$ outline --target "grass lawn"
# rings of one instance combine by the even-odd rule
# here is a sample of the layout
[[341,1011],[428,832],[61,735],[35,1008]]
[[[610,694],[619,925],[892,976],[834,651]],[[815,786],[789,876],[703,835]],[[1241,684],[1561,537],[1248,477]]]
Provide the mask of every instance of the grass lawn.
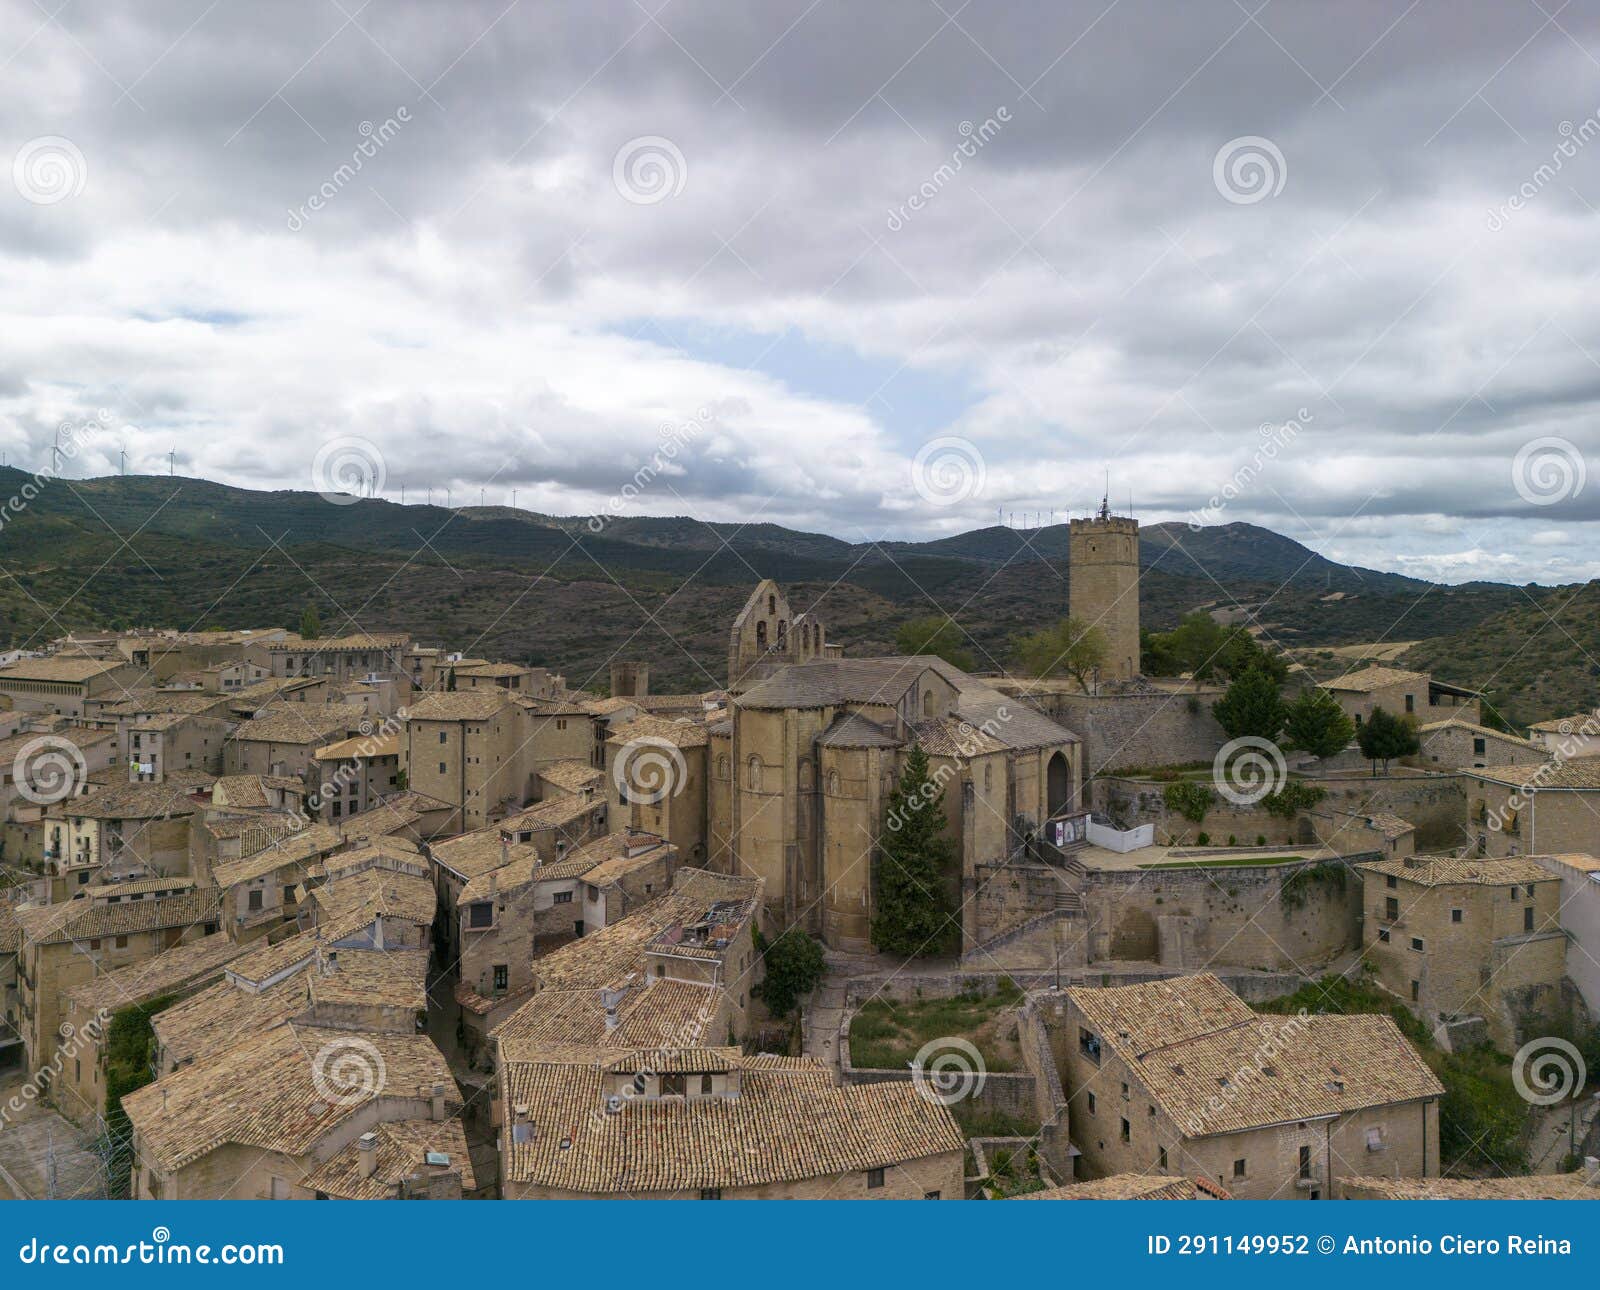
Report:
[[851,1064],[862,1069],[905,1069],[926,1043],[943,1038],[962,1038],[976,1045],[989,1072],[1011,1072],[1019,1068],[1020,1057],[1014,1040],[1001,1032],[1011,1028],[1009,1020],[1003,1027],[998,1021],[999,1014],[1019,1003],[1022,994],[1013,986],[993,995],[969,995],[904,1002],[875,999],[862,1006],[852,1019],[849,1039]]
[[1142,870],[1170,870],[1241,867],[1248,866],[1275,865],[1304,862],[1305,857],[1297,855],[1281,855],[1261,857],[1251,855],[1211,860],[1197,860],[1175,861],[1145,864],[1138,866]]

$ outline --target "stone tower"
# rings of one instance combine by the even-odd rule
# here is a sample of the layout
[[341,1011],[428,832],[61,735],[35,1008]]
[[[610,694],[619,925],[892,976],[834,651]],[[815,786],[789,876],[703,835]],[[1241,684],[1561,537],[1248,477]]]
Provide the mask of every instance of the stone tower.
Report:
[[1134,518],[1112,515],[1107,498],[1095,517],[1069,521],[1069,614],[1100,629],[1107,642],[1107,654],[1099,673],[1102,680],[1126,680],[1138,674],[1140,637],[1138,593],[1139,565],[1138,523]]

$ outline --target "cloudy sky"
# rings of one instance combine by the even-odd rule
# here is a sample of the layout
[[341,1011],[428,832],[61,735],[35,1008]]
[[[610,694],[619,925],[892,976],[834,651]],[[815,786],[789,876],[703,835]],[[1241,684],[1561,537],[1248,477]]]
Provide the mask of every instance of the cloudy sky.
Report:
[[1600,575],[1600,478],[1585,480],[1600,401],[1600,2],[1575,0],[1106,3],[586,0],[582,3],[186,0],[137,6],[0,0],[0,369],[0,449],[10,464],[46,465],[58,426],[74,429],[72,474],[168,470],[263,487],[314,487],[353,462],[386,497],[508,503],[568,515],[613,509],[785,523],[850,538],[936,536],[1015,516],[1083,514],[1110,484],[1142,517],[1265,523],[1335,558],[1445,580],[1569,581]]

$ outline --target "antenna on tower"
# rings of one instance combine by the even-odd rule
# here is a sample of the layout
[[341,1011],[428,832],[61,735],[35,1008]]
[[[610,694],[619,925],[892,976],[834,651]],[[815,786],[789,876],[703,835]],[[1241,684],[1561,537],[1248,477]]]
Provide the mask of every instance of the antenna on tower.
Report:
[[126,476],[126,450],[124,448],[119,450],[121,465],[120,474]]
[[484,487],[480,487],[480,507],[485,506],[485,495],[486,491]]
[[175,475],[175,448],[169,451],[169,476]]
[[401,504],[402,506],[406,504],[406,487],[403,483],[401,486]]
[[517,507],[518,489],[512,489],[512,508],[514,509]]

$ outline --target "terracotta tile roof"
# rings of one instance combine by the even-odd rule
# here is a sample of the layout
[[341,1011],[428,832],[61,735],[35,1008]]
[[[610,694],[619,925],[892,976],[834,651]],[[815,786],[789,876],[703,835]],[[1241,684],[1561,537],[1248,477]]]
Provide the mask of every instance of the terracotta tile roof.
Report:
[[189,892],[169,897],[125,901],[117,904],[76,901],[20,910],[18,914],[26,941],[37,944],[75,943],[93,939],[191,927],[221,919],[215,890]]
[[[728,1189],[841,1175],[961,1151],[964,1139],[948,1109],[904,1082],[836,1088],[821,1063],[789,1062],[779,1065],[739,1059],[740,1092],[737,1097],[630,1099],[618,1115],[604,1112],[607,1080],[601,1065],[613,1056],[605,1052],[585,1062],[525,1061],[502,1063],[502,1104],[509,1108],[526,1106],[535,1129],[529,1142],[506,1142],[504,1175],[513,1182],[588,1194],[631,1194],[716,1188]],[[685,1054],[685,1069],[719,1051]]]
[[[302,1179],[303,1187],[336,1199],[361,1200],[395,1199],[405,1181],[418,1177],[424,1185],[431,1174],[460,1173],[462,1189],[469,1192],[477,1188],[461,1120],[453,1117],[442,1120],[408,1120],[380,1124],[373,1132],[377,1135],[376,1168],[370,1176],[364,1176],[359,1143],[352,1143]],[[448,1165],[429,1165],[428,1156],[447,1156]]]
[[583,699],[578,700],[578,705],[588,714],[598,716],[611,716],[617,713],[631,709],[640,709],[643,705],[634,697],[608,697]]
[[579,761],[568,760],[554,763],[538,770],[540,777],[560,788],[574,792],[593,785],[604,779],[604,771]]
[[17,952],[22,942],[22,929],[15,906],[7,902],[0,902],[0,954],[12,954]]
[[122,1007],[145,1003],[170,993],[193,988],[210,980],[219,979],[226,965],[250,947],[235,942],[223,931],[197,940],[175,946],[149,959],[102,975],[69,991],[67,998],[81,1008],[93,1013],[103,1009],[113,1012]]
[[504,839],[504,832],[500,826],[492,826],[431,844],[429,851],[435,864],[462,880],[469,881],[515,862],[529,861],[535,853],[533,844]]
[[404,648],[410,644],[411,637],[403,633],[389,634],[357,633],[345,636],[273,642],[269,648],[274,652],[303,653],[323,653],[347,650],[364,650]]
[[1564,790],[1587,791],[1600,789],[1600,755],[1563,759],[1552,759],[1536,766],[1495,766],[1480,768],[1461,768],[1461,774],[1518,788],[1525,792],[1536,792],[1546,790]]
[[511,833],[560,827],[574,822],[591,813],[604,812],[606,804],[602,801],[563,796],[549,800],[501,820],[494,828]]
[[321,940],[315,931],[307,931],[273,942],[255,941],[247,953],[237,958],[228,966],[227,975],[231,980],[259,988],[265,988],[284,973],[304,966],[315,958]]
[[1587,732],[1600,733],[1600,713],[1584,712],[1572,716],[1546,720],[1534,723],[1528,728],[1532,730],[1561,735],[1583,734]]
[[324,825],[314,824],[289,834],[243,858],[214,866],[213,878],[217,886],[224,890],[290,865],[305,867],[346,843],[338,830]]
[[1428,734],[1448,729],[1460,729],[1468,731],[1477,736],[1523,747],[1543,751],[1543,746],[1505,731],[1498,730],[1459,718],[1452,717],[1424,723],[1418,727],[1419,733]]
[[909,722],[914,740],[931,756],[963,758],[1006,751],[1006,744],[965,721],[949,718],[935,718]]
[[1199,1137],[1340,1114],[1358,1109],[1441,1096],[1444,1088],[1389,1016],[1320,1015],[1294,1018],[1256,1014],[1210,973],[1106,990],[1072,988],[1066,993],[1098,1030],[1102,1042],[1125,1060],[1153,1099],[1187,1136]]
[[0,669],[0,686],[10,680],[31,680],[78,683],[90,680],[127,665],[124,659],[105,660],[82,658],[47,657],[35,659],[22,659]]
[[1484,1179],[1405,1178],[1349,1176],[1337,1178],[1341,1195],[1356,1189],[1369,1194],[1361,1198],[1402,1200],[1600,1200],[1600,1186],[1586,1182],[1583,1170],[1563,1174],[1520,1176]]
[[1324,688],[1352,692],[1371,692],[1399,684],[1427,684],[1430,679],[1428,674],[1374,665],[1350,672],[1338,678],[1324,683]]
[[154,819],[195,814],[199,808],[186,785],[174,783],[114,783],[80,797],[67,799],[52,808],[52,814],[81,818],[112,819]]
[[320,965],[311,969],[308,976],[308,987],[313,1004],[364,1004],[422,1012],[426,1010],[426,974],[429,954],[425,949],[397,949],[377,950],[342,948],[335,950],[324,948],[320,954]]
[[399,734],[383,735],[366,734],[356,736],[317,748],[313,756],[320,761],[333,761],[345,759],[367,759],[390,756],[398,756],[402,746],[402,738]]
[[[437,1084],[444,1084],[450,1096],[459,1098],[443,1056],[426,1036],[352,1032],[287,1023],[169,1075],[125,1097],[123,1103],[143,1150],[163,1171],[173,1171],[229,1143],[295,1156],[305,1156],[322,1138],[376,1099],[420,1097]],[[347,1076],[358,1068],[370,1072],[381,1092]],[[342,1053],[350,1060],[334,1061]]]
[[1121,1173],[1098,1179],[1029,1193],[1012,1198],[1023,1200],[1192,1200],[1197,1198],[1195,1182],[1190,1178],[1130,1173]]
[[506,1057],[530,1055],[554,1045],[576,1045],[600,1048],[650,1048],[672,1045],[693,1045],[721,1038],[714,1026],[728,999],[722,986],[646,976],[625,991],[616,1009],[616,1026],[608,1032],[600,988],[539,990],[493,1031]]
[[98,882],[78,889],[75,898],[104,901],[114,896],[120,897],[162,895],[170,895],[194,890],[197,885],[193,878],[185,876],[159,876],[135,880]]
[[480,661],[464,661],[455,665],[454,669],[459,676],[494,678],[520,676],[536,673],[545,670],[526,665]]
[[427,693],[407,707],[408,721],[446,721],[487,720],[511,705],[511,701],[499,687],[453,691],[438,691]]
[[899,748],[904,743],[892,731],[858,713],[850,712],[838,716],[817,739],[818,746],[827,747],[860,748]]
[[1393,840],[1415,831],[1415,825],[1399,816],[1385,813],[1378,813],[1364,817],[1370,825],[1381,833],[1386,839]]
[[701,723],[685,719],[676,720],[652,716],[638,716],[620,725],[611,727],[607,742],[622,745],[638,741],[663,741],[680,748],[703,747],[708,743],[706,727]]
[[317,908],[320,926],[345,925],[358,919],[369,921],[378,914],[423,926],[431,925],[435,915],[437,898],[433,882],[428,878],[373,867],[313,889],[310,895]]
[[294,975],[260,991],[244,988],[227,978],[157,1013],[150,1021],[164,1060],[178,1066],[225,1052],[295,1018],[303,1016],[308,1006],[304,966]]
[[1510,885],[1557,881],[1557,876],[1529,856],[1498,858],[1457,858],[1449,856],[1400,857],[1357,864],[1358,869],[1427,887],[1462,885]]
[[266,707],[251,720],[239,724],[232,737],[236,741],[319,746],[347,736],[371,719],[363,706],[348,704],[308,704],[294,703]]

